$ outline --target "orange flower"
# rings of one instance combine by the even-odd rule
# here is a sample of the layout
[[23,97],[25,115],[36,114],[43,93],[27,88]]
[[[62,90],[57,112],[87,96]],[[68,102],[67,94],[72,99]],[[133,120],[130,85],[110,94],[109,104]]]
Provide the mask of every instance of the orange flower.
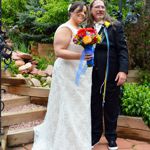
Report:
[[92,40],[91,36],[86,35],[86,36],[83,37],[83,43],[86,45],[91,43],[92,41]]

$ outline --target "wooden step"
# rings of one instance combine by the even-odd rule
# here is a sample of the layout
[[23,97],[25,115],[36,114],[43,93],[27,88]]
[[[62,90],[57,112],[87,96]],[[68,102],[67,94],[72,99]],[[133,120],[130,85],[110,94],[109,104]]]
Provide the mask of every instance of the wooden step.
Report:
[[5,94],[4,95],[5,95],[3,99],[3,94],[2,95],[2,101],[4,102],[5,108],[3,108],[7,110],[12,108],[15,107],[29,104],[30,102],[30,97],[28,96],[21,96],[7,93]]
[[39,87],[33,87],[25,85],[19,86],[15,85],[17,86],[9,85],[3,85],[2,88],[4,88],[8,93],[15,94],[30,96],[39,97],[48,97],[50,89],[49,88]]
[[0,150],[6,150],[7,144],[7,136],[9,127],[5,127],[4,129],[3,127],[3,131],[1,128],[1,132],[2,132],[4,133],[0,135],[0,141],[1,145],[0,146]]
[[[24,126],[23,126],[20,124],[18,124],[18,126],[22,126],[21,128],[17,128],[13,129],[12,127],[14,126],[10,127],[10,129],[8,130],[7,139],[7,144],[8,142],[7,146],[10,147],[19,145],[24,144],[30,143],[33,142],[34,135],[33,128],[35,126],[42,123],[44,121],[42,120],[36,120],[32,122],[28,122],[24,123]],[[30,127],[29,126],[28,128],[29,124],[33,124]]]
[[39,105],[47,106],[48,101],[48,97],[30,97],[30,102],[34,104]]
[[7,144],[8,142],[7,146],[10,147],[23,144],[29,143],[33,142],[34,132],[33,133],[33,128],[29,128],[31,129],[23,129],[18,131],[8,132],[7,139]]
[[2,76],[1,83],[2,81],[2,84],[6,83],[5,84],[17,85],[26,84],[26,80],[24,79],[22,79],[14,77],[8,77]]
[[148,126],[147,127],[143,121],[144,120],[140,117],[123,116],[119,116],[117,128],[117,132],[119,137],[127,138],[132,139],[144,141],[148,141],[149,143],[150,139],[150,128]]
[[27,110],[18,112],[2,112],[2,116],[1,118],[2,122],[2,126],[7,126],[23,122],[27,121],[26,122],[35,120],[39,119],[43,119],[45,115],[46,111],[46,107],[41,107],[36,109],[31,110]]

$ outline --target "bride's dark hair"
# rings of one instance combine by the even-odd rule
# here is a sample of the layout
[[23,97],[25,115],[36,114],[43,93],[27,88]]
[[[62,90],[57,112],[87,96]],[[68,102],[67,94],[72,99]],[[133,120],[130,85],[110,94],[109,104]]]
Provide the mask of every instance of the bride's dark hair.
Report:
[[84,2],[77,1],[72,3],[71,3],[68,8],[69,17],[71,13],[74,12],[75,9],[78,8],[79,8],[77,11],[77,13],[82,11],[84,7],[85,5],[86,7],[86,3]]

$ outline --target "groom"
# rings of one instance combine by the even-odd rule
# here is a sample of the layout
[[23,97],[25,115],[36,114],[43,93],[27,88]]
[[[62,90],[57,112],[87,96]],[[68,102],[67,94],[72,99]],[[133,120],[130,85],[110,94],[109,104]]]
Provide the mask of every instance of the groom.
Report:
[[[93,20],[93,25],[97,30],[99,34],[102,33],[104,38],[101,44],[97,44],[95,48],[94,61],[95,64],[93,68],[92,77],[92,85],[91,106],[92,128],[92,146],[99,142],[103,132],[103,122],[104,124],[104,133],[106,138],[108,142],[108,150],[116,150],[118,149],[116,141],[117,137],[116,129],[117,127],[117,122],[119,111],[119,104],[120,86],[126,81],[128,70],[128,51],[122,27],[120,23],[116,21],[114,21],[111,17],[107,15],[105,5],[102,0],[95,0],[90,4],[90,8]],[[108,27],[104,25],[106,21],[110,24]],[[107,33],[104,33],[104,27],[107,31]],[[108,34],[108,39],[107,37]]]

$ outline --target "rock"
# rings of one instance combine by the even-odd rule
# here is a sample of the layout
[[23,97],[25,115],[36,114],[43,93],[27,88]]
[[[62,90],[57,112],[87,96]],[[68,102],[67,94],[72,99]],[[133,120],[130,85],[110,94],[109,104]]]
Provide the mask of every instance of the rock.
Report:
[[21,74],[17,74],[16,77],[21,79],[25,79],[25,77]]
[[29,70],[23,70],[18,72],[22,73],[20,74],[25,74],[29,73]]
[[16,66],[19,67],[25,65],[25,62],[22,60],[16,60],[15,63]]
[[21,60],[21,56],[20,58],[17,53],[13,51],[12,54],[12,59],[15,60]]
[[49,66],[45,69],[45,73],[50,76],[52,76],[53,66],[51,65],[47,65]]
[[51,77],[47,77],[46,82],[49,86],[50,85],[52,78]]
[[19,71],[23,71],[28,70],[26,71],[31,72],[33,68],[32,69],[32,64],[29,62],[24,65],[20,67],[19,66]]
[[9,42],[7,42],[8,47],[14,48],[13,47],[13,43]]
[[17,55],[23,59],[26,59],[31,60],[32,59],[32,55],[18,51],[17,50]]
[[34,78],[32,78],[31,81],[35,87],[40,87],[41,85],[40,81],[38,79]]
[[46,75],[45,71],[39,70],[38,71],[38,75],[42,76],[46,76]]
[[33,69],[30,73],[34,75],[37,75],[39,70],[37,68],[33,67]]
[[35,60],[33,60],[30,62],[34,65],[37,65],[39,63]]
[[47,77],[41,77],[40,81],[41,80],[43,82],[45,82],[47,79]]
[[33,86],[33,83],[30,78],[26,78],[26,81],[27,85],[32,86]]
[[6,39],[5,41],[9,48],[10,46],[12,48],[14,44],[13,43],[10,39]]

